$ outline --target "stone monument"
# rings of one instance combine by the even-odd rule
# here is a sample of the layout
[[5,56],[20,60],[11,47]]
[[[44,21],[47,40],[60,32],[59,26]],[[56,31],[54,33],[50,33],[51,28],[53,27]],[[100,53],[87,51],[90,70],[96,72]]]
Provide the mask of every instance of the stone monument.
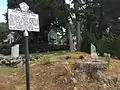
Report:
[[[14,58],[19,57],[19,44],[15,44],[15,45],[11,47],[11,57],[16,57]],[[4,42],[9,42],[9,44],[11,44],[15,41],[14,34],[16,33],[12,32],[8,34],[6,40],[5,38]]]
[[12,32],[8,34],[6,39],[2,41],[5,42],[9,42],[10,45],[13,41],[14,43],[14,32]]
[[94,61],[98,60],[98,55],[97,54],[95,44],[94,46],[91,42],[91,59]]
[[50,44],[56,44],[57,42],[57,34],[53,29],[49,31],[51,32],[48,33],[48,40]]
[[15,44],[15,45],[11,47],[11,57],[16,57],[14,58],[19,57],[19,44]]

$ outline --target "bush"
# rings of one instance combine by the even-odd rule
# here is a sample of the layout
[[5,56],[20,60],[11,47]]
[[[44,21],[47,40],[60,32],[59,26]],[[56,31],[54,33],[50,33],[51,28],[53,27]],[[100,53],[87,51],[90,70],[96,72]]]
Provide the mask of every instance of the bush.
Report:
[[112,44],[114,40],[114,38],[110,37],[105,37],[101,39],[100,39],[98,43],[97,44],[98,53],[99,51],[100,55],[104,55],[104,53],[108,53],[112,54],[113,52]]
[[120,59],[120,36],[119,36],[115,38],[111,46],[112,50],[112,54],[116,56],[116,57]]
[[102,38],[100,41],[99,39],[99,43],[97,45],[98,53],[99,51],[100,55],[103,55],[105,53],[110,53],[112,57],[115,57],[120,58],[120,46],[119,48],[120,44],[120,37],[106,37]]
[[0,54],[2,54],[9,55],[10,53],[10,44],[1,44],[0,47]]
[[2,49],[0,53],[5,55],[9,55],[11,51],[9,50],[11,49]]
[[112,57],[115,57],[120,58],[120,46],[119,48],[120,44],[120,36],[113,36],[111,35],[107,37],[103,37],[102,39],[97,40],[97,39],[94,34],[92,34],[89,39],[90,39],[90,42],[94,44],[96,46],[98,54],[99,53],[102,57],[104,54],[105,53],[110,53]]
[[49,56],[44,56],[41,61],[40,63],[43,65],[47,65],[51,63],[50,62],[51,57]]

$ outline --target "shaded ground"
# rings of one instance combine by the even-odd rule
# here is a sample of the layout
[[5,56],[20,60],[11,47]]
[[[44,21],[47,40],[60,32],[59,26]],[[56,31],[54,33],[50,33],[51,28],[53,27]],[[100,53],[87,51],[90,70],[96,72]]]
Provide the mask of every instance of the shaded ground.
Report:
[[[90,80],[85,78],[79,74],[76,73],[74,68],[75,63],[80,60],[81,56],[85,57],[85,60],[90,60],[90,56],[89,55],[85,53],[75,52],[70,53],[68,52],[64,52],[60,53],[56,53],[45,55],[40,59],[45,61],[35,61],[31,63],[30,68],[31,86],[31,90],[120,90],[119,85],[120,83],[118,83],[117,82],[116,87],[110,87],[105,86],[100,83],[96,81]],[[25,80],[24,67],[13,71],[13,73],[6,76],[0,76],[0,90],[25,90]],[[106,72],[107,75],[120,77],[120,69],[119,71],[120,65],[120,61],[118,60],[113,60],[112,58],[109,69]],[[99,59],[103,59],[102,57]]]

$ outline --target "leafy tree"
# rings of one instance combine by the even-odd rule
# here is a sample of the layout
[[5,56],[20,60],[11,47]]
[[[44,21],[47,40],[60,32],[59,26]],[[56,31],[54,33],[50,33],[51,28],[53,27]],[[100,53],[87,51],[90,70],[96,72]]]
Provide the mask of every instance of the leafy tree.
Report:
[[[68,22],[68,16],[69,16],[65,9],[66,8],[65,3],[65,1],[63,0],[8,0],[8,8],[18,8],[19,5],[18,4],[24,1],[30,6],[30,10],[40,15],[40,31],[39,36],[44,37],[44,36],[46,37],[51,28],[60,28],[61,26],[66,28],[66,22]],[[32,34],[35,36],[36,36],[37,33]],[[58,22],[57,24],[55,23]]]
[[8,27],[6,23],[0,23],[0,42],[2,43],[5,38],[6,38],[9,31],[8,32]]
[[[120,24],[120,20],[119,22],[118,18],[120,14],[119,12],[120,6],[120,1],[118,0],[72,0],[74,4],[74,8],[70,8],[70,6],[66,4],[65,5],[65,0],[8,0],[8,7],[11,8],[17,8],[19,3],[24,1],[30,6],[30,10],[40,15],[40,33],[31,33],[31,39],[35,41],[37,35],[42,41],[43,38],[46,43],[47,41],[47,36],[48,32],[52,29],[58,29],[56,30],[62,33],[62,28],[64,28],[67,30],[66,35],[70,36],[69,37],[69,42],[72,48],[73,45],[72,34],[75,34],[76,38],[77,36],[77,50],[89,51],[88,48],[91,42],[95,45],[97,46],[98,50],[100,50],[99,47],[100,47],[99,42],[101,42],[108,39],[104,39],[103,41],[103,36],[106,37],[108,36],[104,35],[106,31],[109,27],[109,31],[113,37],[119,36],[120,28],[119,30]],[[73,29],[69,30],[71,26],[70,25],[69,19],[71,19],[73,23],[72,25]],[[74,32],[74,29],[76,29],[76,35]],[[71,17],[75,14],[75,18]],[[81,48],[81,43],[83,43],[82,46]]]
[[[31,41],[35,42],[35,44],[38,40],[39,39],[35,37],[39,37],[40,42],[41,41],[48,42],[47,36],[49,32],[51,29],[55,29],[56,31],[61,33],[62,35],[63,28],[68,31],[65,32],[69,34],[65,34],[66,35],[68,35],[70,47],[73,47],[73,44],[72,35],[69,35],[73,33],[70,32],[72,31],[67,29],[71,29],[67,26],[71,26],[69,24],[69,19],[71,16],[69,5],[65,4],[65,0],[8,0],[8,8],[18,8],[18,4],[24,1],[30,6],[30,10],[38,14],[39,14],[40,18],[40,33],[31,33],[30,37]],[[73,50],[73,48],[69,48],[72,50]]]

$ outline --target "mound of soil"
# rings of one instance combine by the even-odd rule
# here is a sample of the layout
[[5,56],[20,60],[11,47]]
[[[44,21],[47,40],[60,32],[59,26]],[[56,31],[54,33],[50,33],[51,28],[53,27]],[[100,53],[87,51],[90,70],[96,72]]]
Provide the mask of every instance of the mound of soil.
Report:
[[[32,90],[120,90],[119,86],[117,84],[115,87],[109,86],[105,86],[105,84],[101,84],[101,83],[94,80],[92,80],[88,78],[86,78],[86,76],[81,75],[78,73],[76,71],[74,67],[75,63],[79,60],[82,60],[78,58],[77,58],[70,56],[70,58],[61,57],[59,61],[48,63],[50,64],[46,64],[42,65],[39,61],[35,62],[30,65],[30,77],[31,83],[30,81],[31,89]],[[0,77],[0,90],[26,90],[25,83],[25,69],[24,67],[17,70],[7,77]],[[113,75],[117,73],[118,76],[120,74],[120,70],[118,70],[120,66],[120,61],[116,61],[116,60],[110,64],[110,67],[106,72],[107,75]]]

